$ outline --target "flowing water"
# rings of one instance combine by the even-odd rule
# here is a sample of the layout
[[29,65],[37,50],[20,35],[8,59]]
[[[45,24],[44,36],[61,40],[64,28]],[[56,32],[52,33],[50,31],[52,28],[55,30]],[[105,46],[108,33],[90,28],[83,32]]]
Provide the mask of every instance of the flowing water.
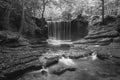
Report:
[[55,22],[51,21],[53,22],[48,22],[48,40],[47,40],[49,44],[57,45],[64,44],[72,44],[71,41],[71,22],[62,22],[64,21],[61,22],[57,21],[59,22],[53,21]]
[[88,24],[83,22],[77,21],[49,21],[48,24],[48,41],[49,43],[56,42],[56,41],[60,43],[68,44],[72,44],[68,42],[70,42],[78,40],[84,37],[88,34],[87,25]]
[[[17,80],[119,80],[120,78],[120,70],[119,66],[116,66],[114,62],[110,60],[104,61],[97,58],[96,54],[94,54],[91,56],[85,57],[77,59],[63,58],[65,57],[60,58],[58,63],[49,67],[46,68],[48,69],[43,69],[43,72],[40,71],[42,70],[33,71],[25,74],[20,78]],[[49,39],[48,39],[49,51],[45,53],[53,54],[54,53],[69,53],[73,52],[74,54],[81,53],[83,53],[79,50],[83,48],[76,47],[75,46],[73,50],[71,45],[75,45],[70,41],[72,40],[71,35],[71,22],[48,22],[48,35]],[[57,71],[58,71],[66,68],[73,68],[76,70],[68,70],[59,75],[58,75],[52,72]],[[66,45],[61,45],[61,44],[65,44]],[[52,46],[50,45],[53,44]],[[58,45],[60,46],[55,46]],[[72,48],[72,52],[71,50]]]
[[[105,61],[101,60],[98,58],[97,57],[95,58],[96,55],[94,54],[91,56],[85,57],[77,59],[63,58],[65,57],[60,58],[58,63],[49,67],[48,66],[44,73],[44,74],[40,71],[42,70],[33,71],[25,74],[19,79],[17,80],[119,80],[120,78],[120,72],[119,74],[120,69],[118,65],[117,67],[113,61],[108,59],[108,60]],[[50,45],[49,50],[47,53],[51,54],[55,53],[55,54],[59,53],[63,54],[61,53],[67,53],[71,52],[71,47],[65,47],[51,46]],[[66,71],[59,75],[53,73],[54,71],[58,71],[65,68],[70,68],[68,67],[73,68],[74,68],[76,69],[72,71],[70,70]],[[77,49],[75,49],[74,53],[75,55],[78,51],[79,53],[79,48]]]
[[71,22],[55,22],[51,21],[53,22],[48,22],[48,35],[49,39],[55,40],[53,39],[58,40],[64,40],[64,41],[68,40],[66,41],[71,40]]

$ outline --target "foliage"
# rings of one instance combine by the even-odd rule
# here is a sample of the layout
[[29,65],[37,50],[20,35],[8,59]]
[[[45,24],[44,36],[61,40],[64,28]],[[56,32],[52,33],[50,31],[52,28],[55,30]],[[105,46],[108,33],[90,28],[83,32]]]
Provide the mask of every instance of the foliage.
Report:
[[[100,0],[0,0],[0,30],[4,30],[3,29],[7,30],[11,30],[16,32],[20,32],[20,34],[23,32],[24,33],[29,32],[34,34],[35,29],[41,28],[40,29],[40,30],[43,29],[44,25],[41,24],[44,23],[39,21],[45,18],[47,20],[71,20],[76,18],[77,16],[81,14],[85,16],[89,16],[96,15],[96,12],[100,14],[101,16],[101,6],[102,1]],[[111,4],[114,3],[116,7],[113,7],[113,9],[118,10],[119,4],[120,2],[117,0],[104,0],[104,4],[105,12],[106,12]],[[39,25],[37,24],[35,18],[38,20],[37,22],[41,22],[39,24]],[[21,4],[24,2],[24,5]],[[106,7],[106,6],[108,6],[107,10]],[[20,27],[23,26],[23,29]],[[42,19],[39,18],[44,18]],[[24,16],[23,14],[24,12]],[[34,20],[33,18],[34,16]],[[45,20],[44,21],[45,23]],[[21,29],[21,32],[20,30]]]
[[63,20],[67,21],[65,20],[71,20],[72,16],[72,14],[70,12],[66,11],[65,10],[62,14]]

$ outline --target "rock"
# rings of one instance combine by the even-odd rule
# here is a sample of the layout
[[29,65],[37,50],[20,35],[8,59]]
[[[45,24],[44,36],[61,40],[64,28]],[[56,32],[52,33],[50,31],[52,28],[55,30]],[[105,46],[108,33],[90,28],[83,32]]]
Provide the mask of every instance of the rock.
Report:
[[67,71],[67,69],[62,67],[58,69],[52,71],[51,73],[56,75],[60,75]]
[[10,31],[0,31],[0,36],[3,37],[10,39],[12,38],[16,38],[17,34]]
[[[16,48],[18,49],[14,48],[10,49],[11,48],[6,49],[5,47],[4,53],[0,53],[0,74],[2,75],[6,75],[7,78],[7,75],[5,74],[10,74],[10,75],[15,73],[13,72],[18,72],[25,69],[25,72],[29,70],[36,69],[37,69],[36,67],[38,66],[40,70],[40,66],[42,66],[38,59],[41,55],[43,53],[39,51],[35,52],[36,51],[30,51],[29,52],[30,48],[27,48],[27,52],[26,50],[24,50],[26,47],[23,47],[24,49],[20,48]],[[33,67],[34,65],[35,67],[35,68]],[[30,68],[31,66],[32,68],[32,69]]]
[[112,38],[105,38],[98,40],[97,43],[111,43],[112,42]]
[[19,39],[17,38],[18,34],[16,33],[14,33],[10,31],[0,31],[0,38],[1,36],[0,40],[0,44],[8,47],[17,47],[22,46],[29,45],[29,41],[21,36]]
[[51,70],[50,70],[52,74],[58,75],[62,75],[64,72],[69,71],[75,71],[77,69],[74,67],[68,67],[57,65],[59,67],[55,67]]
[[95,39],[82,39],[80,40],[72,42],[75,44],[83,44],[90,43],[94,43],[98,41]]
[[68,56],[73,59],[76,59],[85,57],[89,56],[92,52],[91,50],[87,49],[80,49],[78,50],[72,49],[71,48],[70,53]]
[[46,64],[47,67],[51,66],[57,63],[58,63],[58,57],[56,57],[52,59],[48,59],[47,63]]
[[91,39],[102,38],[111,37],[115,37],[119,36],[119,33],[115,30],[111,30],[113,31],[106,32],[99,34],[92,34],[91,36],[91,34],[85,37],[85,39]]
[[113,38],[113,42],[119,43],[120,41],[120,36]]
[[89,25],[95,25],[101,21],[101,20],[100,16],[93,16],[90,18]]

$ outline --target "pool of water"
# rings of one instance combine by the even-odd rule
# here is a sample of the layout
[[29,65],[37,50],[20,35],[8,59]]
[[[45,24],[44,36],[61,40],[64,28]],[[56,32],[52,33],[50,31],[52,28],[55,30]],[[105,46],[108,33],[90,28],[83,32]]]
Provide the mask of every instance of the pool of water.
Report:
[[[93,57],[91,56],[87,56],[89,57],[85,57],[77,59],[72,59],[72,61],[77,65],[66,65],[60,62],[58,62],[58,63],[47,68],[47,72],[43,74],[42,72],[41,74],[41,70],[33,71],[25,74],[20,78],[16,80],[119,80],[120,78],[120,65],[117,65],[116,63],[116,59],[113,58],[105,60],[100,60],[99,58],[93,59]],[[47,53],[54,53],[55,51],[58,52],[60,51],[60,53],[62,52],[66,52],[66,53],[70,51],[71,46],[67,45],[65,46],[56,46],[58,47],[54,46],[49,46],[49,52]],[[71,71],[72,70],[67,70],[61,74],[59,75],[53,73],[54,71],[58,71],[59,69],[70,68],[68,67],[75,68],[75,70]]]

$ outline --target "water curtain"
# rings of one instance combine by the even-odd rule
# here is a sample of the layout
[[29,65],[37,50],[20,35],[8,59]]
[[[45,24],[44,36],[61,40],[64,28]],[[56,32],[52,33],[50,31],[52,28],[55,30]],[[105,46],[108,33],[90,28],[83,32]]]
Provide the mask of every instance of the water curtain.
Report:
[[48,35],[49,39],[54,40],[59,40],[70,41],[71,39],[71,22],[67,21],[63,21],[59,22],[61,21],[57,22],[55,21],[51,21],[49,22],[48,23]]

